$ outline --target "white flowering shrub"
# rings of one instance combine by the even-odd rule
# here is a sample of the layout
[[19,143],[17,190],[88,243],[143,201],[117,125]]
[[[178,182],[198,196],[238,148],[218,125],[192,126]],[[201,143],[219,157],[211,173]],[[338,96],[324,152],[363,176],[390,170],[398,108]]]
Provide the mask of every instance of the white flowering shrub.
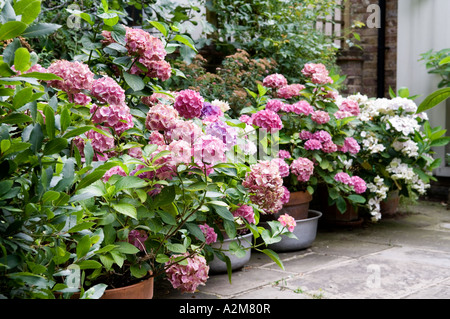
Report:
[[440,166],[441,159],[434,159],[432,148],[446,145],[449,141],[449,137],[443,137],[446,131],[439,127],[431,129],[426,112],[417,114],[418,108],[414,101],[405,97],[370,99],[366,96],[359,94],[346,98],[358,102],[360,109],[360,113],[352,124],[355,130],[354,134],[361,146],[361,150],[353,163],[354,169],[366,180],[368,189],[367,198],[367,207],[374,221],[381,218],[380,203],[387,199],[389,192],[398,190],[402,196],[414,199],[425,194],[430,186],[430,181],[435,179],[432,174],[433,170]]

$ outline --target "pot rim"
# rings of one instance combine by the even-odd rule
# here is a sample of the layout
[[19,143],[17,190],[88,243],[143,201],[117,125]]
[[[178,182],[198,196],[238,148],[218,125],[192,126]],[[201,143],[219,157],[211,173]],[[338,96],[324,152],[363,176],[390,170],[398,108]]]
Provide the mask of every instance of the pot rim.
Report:
[[227,238],[222,241],[222,243],[223,243],[235,240],[239,238],[243,238],[245,239],[250,237],[254,235],[253,234],[252,232],[249,233],[244,235],[240,235],[233,238]]
[[[316,216],[305,218],[306,219],[295,220],[297,224],[298,223],[302,223],[307,222],[318,219],[321,217],[322,217],[323,213],[319,211],[313,210],[308,210],[308,216],[311,212],[312,213]],[[266,222],[260,222],[259,225],[266,224],[268,223]]]

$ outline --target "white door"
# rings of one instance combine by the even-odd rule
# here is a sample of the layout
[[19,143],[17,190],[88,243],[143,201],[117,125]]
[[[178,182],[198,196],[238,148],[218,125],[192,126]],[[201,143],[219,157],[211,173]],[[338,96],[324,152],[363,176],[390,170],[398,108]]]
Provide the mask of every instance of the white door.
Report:
[[[419,105],[427,95],[437,90],[437,85],[440,81],[438,75],[428,75],[424,61],[418,61],[421,57],[420,55],[430,50],[436,51],[450,47],[450,0],[398,0],[398,37],[397,68],[397,88],[406,87],[410,89],[411,95],[420,94],[423,96],[415,101]],[[450,101],[442,103],[431,110],[427,111],[431,126],[441,126],[449,131],[446,135],[450,136]],[[436,156],[443,159],[441,167],[434,172],[438,176],[450,176],[450,167],[446,162],[445,158],[448,151],[450,154],[450,149],[441,147],[436,149]]]

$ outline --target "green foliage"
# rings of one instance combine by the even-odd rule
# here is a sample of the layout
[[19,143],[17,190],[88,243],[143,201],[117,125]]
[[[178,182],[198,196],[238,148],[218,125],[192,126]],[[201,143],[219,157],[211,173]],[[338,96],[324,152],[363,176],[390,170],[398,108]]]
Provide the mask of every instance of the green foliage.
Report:
[[444,49],[439,51],[435,51],[431,50],[425,53],[421,54],[421,59],[418,61],[426,61],[426,67],[429,73],[438,75],[441,79],[438,85],[439,89],[450,86],[450,49]]
[[297,82],[301,79],[301,75],[298,71],[298,67],[310,62],[326,64],[330,69],[335,68],[335,54],[337,50],[331,38],[326,36],[320,31],[316,29],[316,22],[320,19],[324,19],[333,10],[341,6],[335,1],[326,0],[320,1],[293,1],[288,4],[284,1],[278,0],[239,1],[223,0],[213,1],[209,9],[213,11],[217,17],[217,28],[216,37],[218,46],[225,47],[230,46],[247,51],[253,57],[270,57],[277,61],[279,68],[278,72],[284,75],[292,82]]

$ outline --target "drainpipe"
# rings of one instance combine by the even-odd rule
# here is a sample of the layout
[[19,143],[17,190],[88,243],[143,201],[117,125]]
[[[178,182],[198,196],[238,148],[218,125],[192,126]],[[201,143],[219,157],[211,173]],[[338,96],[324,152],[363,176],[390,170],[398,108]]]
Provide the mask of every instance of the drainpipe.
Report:
[[377,92],[378,98],[383,98],[385,93],[385,66],[386,44],[386,0],[379,0],[380,14],[380,27],[378,30],[378,52],[377,57],[378,55],[377,68]]

